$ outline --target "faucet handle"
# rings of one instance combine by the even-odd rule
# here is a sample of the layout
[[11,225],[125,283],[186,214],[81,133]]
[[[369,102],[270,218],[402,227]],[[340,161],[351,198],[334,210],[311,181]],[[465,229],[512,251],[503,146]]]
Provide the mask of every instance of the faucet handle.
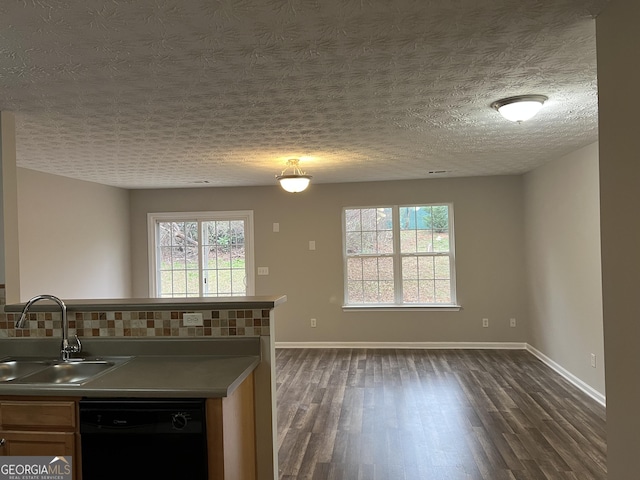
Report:
[[75,344],[72,344],[65,339],[63,339],[61,350],[61,354],[64,361],[69,358],[69,354],[73,353],[77,353],[81,352],[82,348],[82,344],[77,335],[75,335]]
[[82,344],[77,334],[73,336],[75,336],[75,343],[77,344],[71,347],[73,352],[74,353],[78,353],[82,351]]

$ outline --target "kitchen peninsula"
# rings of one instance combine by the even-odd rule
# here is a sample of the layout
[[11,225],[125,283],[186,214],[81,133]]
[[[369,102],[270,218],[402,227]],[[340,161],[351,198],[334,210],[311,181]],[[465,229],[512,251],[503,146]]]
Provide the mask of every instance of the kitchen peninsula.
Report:
[[[235,355],[229,348],[233,345],[259,343],[259,355],[254,366],[249,355],[240,354],[241,359],[234,360],[238,376],[230,385],[233,390],[251,370],[254,382],[257,480],[277,479],[277,446],[274,342],[272,335],[275,307],[287,301],[285,296],[268,297],[229,297],[225,298],[65,300],[70,321],[70,334],[77,334],[91,354],[109,355],[153,354],[161,343],[169,348],[167,354],[177,345],[188,343],[193,355],[204,354],[209,340],[215,340],[215,349],[223,355]],[[15,321],[25,304],[6,305],[1,318],[3,354],[43,355],[34,351],[34,338],[44,337],[49,343],[58,340],[59,308],[55,303],[42,302],[32,306],[27,333],[14,328]],[[80,388],[102,388],[105,393],[118,382],[127,382],[126,365],[117,369],[112,376],[105,375]],[[146,377],[147,390],[144,385],[127,385],[139,396],[158,395],[159,385],[150,377]],[[185,325],[183,318],[184,313],[198,313],[202,315],[202,326]],[[176,393],[176,382],[183,382],[189,376],[177,377],[173,374],[173,379],[167,378],[168,391]],[[139,361],[137,368],[145,370]],[[74,387],[75,394],[82,391]],[[225,394],[220,391],[208,394]]]

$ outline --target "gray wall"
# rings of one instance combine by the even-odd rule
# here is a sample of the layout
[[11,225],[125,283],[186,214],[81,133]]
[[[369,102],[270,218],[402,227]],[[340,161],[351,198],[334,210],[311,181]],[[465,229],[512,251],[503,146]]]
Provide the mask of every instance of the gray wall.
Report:
[[625,480],[638,478],[640,467],[640,418],[637,411],[640,404],[640,357],[637,353],[640,336],[640,217],[638,210],[640,203],[640,142],[638,116],[640,105],[638,90],[640,83],[640,56],[638,48],[638,19],[640,15],[640,3],[636,0],[613,0],[596,21],[598,63],[601,220],[603,307],[606,366],[608,479],[613,480]]
[[[601,393],[605,393],[600,240],[600,224],[598,162],[598,144],[593,144],[547,164],[525,175],[524,182],[526,250],[529,306],[529,344]],[[596,354],[596,368],[591,367],[591,353]]]
[[2,145],[3,119],[0,111],[0,284],[4,285],[5,281],[5,256],[4,233],[4,201],[2,193],[3,191],[2,187],[4,182],[3,177],[3,153]]
[[18,168],[18,220],[20,244],[19,258],[20,268],[20,300],[26,300],[37,294],[47,293],[66,298],[113,298],[130,297],[131,290],[129,211],[129,191],[121,189]]
[[2,231],[3,251],[3,282],[5,286],[6,300],[10,302],[18,300],[19,294],[19,263],[18,256],[19,248],[18,227],[16,164],[15,118],[12,112],[0,111],[0,166],[2,171],[1,180],[0,196],[2,196],[2,215],[3,227]]
[[[503,176],[448,179],[342,184],[315,184],[302,194],[288,194],[276,186],[243,188],[211,188],[164,190],[139,190],[131,192],[131,213],[133,289],[134,296],[148,296],[148,284],[146,216],[148,212],[214,210],[254,210],[256,266],[269,266],[270,276],[256,276],[256,295],[287,294],[288,302],[278,309],[278,321],[275,328],[276,342],[524,342],[527,319],[524,260],[522,176]],[[455,219],[458,301],[462,308],[459,312],[411,311],[389,312],[342,312],[343,284],[341,218],[342,208],[346,206],[428,203],[453,202]],[[490,318],[490,328],[481,328],[482,317]],[[509,328],[510,317],[518,318],[518,328]],[[316,240],[316,251],[308,250],[308,240]],[[273,233],[273,222],[280,223],[280,233]],[[310,318],[317,318],[317,328],[310,328]]]

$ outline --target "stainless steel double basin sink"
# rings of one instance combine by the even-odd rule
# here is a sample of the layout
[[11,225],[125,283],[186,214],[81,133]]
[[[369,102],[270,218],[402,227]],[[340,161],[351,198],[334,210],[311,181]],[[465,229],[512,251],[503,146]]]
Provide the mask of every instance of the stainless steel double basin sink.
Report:
[[132,357],[99,357],[64,361],[56,359],[35,357],[22,357],[12,356],[0,359],[0,384],[41,385],[81,385],[126,363]]

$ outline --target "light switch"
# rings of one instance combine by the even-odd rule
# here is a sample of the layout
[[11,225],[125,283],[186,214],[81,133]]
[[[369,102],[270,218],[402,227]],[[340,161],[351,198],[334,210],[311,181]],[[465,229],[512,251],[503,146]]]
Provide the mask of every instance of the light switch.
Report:
[[257,271],[258,275],[269,275],[269,268],[267,267],[258,267]]
[[279,223],[273,223],[273,232],[277,233],[278,231],[279,233]]
[[316,242],[314,240],[310,240],[312,241],[309,241],[309,250],[316,250]]

